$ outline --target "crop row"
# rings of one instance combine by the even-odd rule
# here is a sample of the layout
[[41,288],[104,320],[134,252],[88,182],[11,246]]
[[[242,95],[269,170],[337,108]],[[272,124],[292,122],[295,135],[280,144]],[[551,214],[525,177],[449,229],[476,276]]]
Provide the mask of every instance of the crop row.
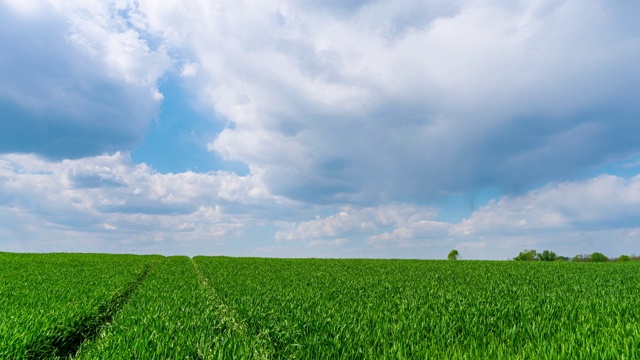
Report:
[[212,257],[178,257],[72,254],[30,255],[0,253],[0,300],[5,306],[0,309],[0,358],[61,358],[71,356],[78,359],[235,359],[252,358],[295,359],[533,358],[596,358],[640,358],[640,269],[637,263],[537,263],[461,261],[271,259]]
[[0,359],[37,358],[64,356],[73,353],[79,344],[92,334],[99,325],[107,321],[143,277],[150,264],[159,257],[93,254],[16,254],[0,253],[0,303],[3,307],[0,311]]
[[128,303],[101,332],[95,341],[84,343],[76,355],[76,359],[201,359],[228,359],[254,357],[261,357],[260,347],[256,345],[228,311],[218,300],[204,279],[200,277],[194,263],[187,257],[177,256],[166,258],[151,271],[145,281]]
[[640,357],[640,278],[637,264],[572,264],[568,263],[526,264],[511,262],[463,262],[375,260],[247,259],[195,257],[195,261],[216,288],[223,302],[236,312],[238,319],[246,324],[248,332],[263,338],[274,358],[351,358],[608,358],[615,359]]

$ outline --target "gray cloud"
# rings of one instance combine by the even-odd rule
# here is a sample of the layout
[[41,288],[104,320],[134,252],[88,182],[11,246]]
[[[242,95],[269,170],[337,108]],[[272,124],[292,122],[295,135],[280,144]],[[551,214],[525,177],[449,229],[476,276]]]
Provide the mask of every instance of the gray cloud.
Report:
[[79,189],[86,188],[92,188],[115,187],[122,187],[127,185],[115,178],[107,177],[99,175],[89,174],[83,174],[69,178],[74,185],[74,187]]
[[[428,26],[414,26],[390,43],[385,33],[389,25],[379,21],[383,16],[403,18],[406,9],[381,0],[358,8],[348,20],[340,16],[315,16],[305,7],[290,6],[282,14],[290,20],[284,33],[280,24],[261,17],[266,8],[239,15],[238,22],[213,30],[233,34],[238,26],[243,28],[238,37],[231,39],[193,30],[193,37],[181,44],[194,50],[206,81],[207,102],[237,126],[222,133],[209,147],[227,158],[245,162],[276,193],[304,201],[322,203],[340,202],[365,204],[400,199],[428,200],[453,192],[471,192],[487,187],[497,187],[507,192],[520,191],[549,180],[570,178],[587,168],[639,153],[640,146],[633,136],[640,130],[637,82],[640,76],[635,60],[640,54],[638,26],[623,10],[598,1],[583,7],[571,2],[551,3],[544,1],[524,2],[506,6],[468,1],[441,11],[434,11]],[[223,7],[229,17],[237,14],[233,6]],[[430,9],[416,9],[417,14],[428,14]]]
[[111,22],[118,21],[109,18],[109,12],[87,1],[86,8],[78,9],[71,3],[67,8],[43,3],[33,9],[16,9],[5,3],[0,4],[0,112],[2,116],[0,136],[0,152],[33,152],[52,158],[76,158],[124,149],[129,149],[140,142],[149,122],[158,111],[161,97],[157,92],[155,81],[169,62],[162,53],[150,50],[133,29],[121,29]]
[[205,1],[152,3],[142,1],[134,5],[43,5],[29,11],[20,11],[7,4],[1,5],[0,100],[0,152],[35,152],[51,158],[73,158],[130,148],[140,141],[160,102],[156,82],[171,63],[166,54],[187,58],[193,73],[183,79],[204,104],[230,123],[208,147],[226,159],[244,162],[273,193],[310,203],[355,203],[366,205],[404,199],[427,201],[452,192],[472,192],[489,186],[515,192],[549,180],[569,178],[594,165],[640,153],[634,134],[640,130],[639,73],[635,60],[640,55],[639,26],[631,15],[639,5],[596,2],[585,4],[539,1],[504,4],[469,1],[417,3],[412,1],[312,2],[246,5],[224,0],[213,10]]

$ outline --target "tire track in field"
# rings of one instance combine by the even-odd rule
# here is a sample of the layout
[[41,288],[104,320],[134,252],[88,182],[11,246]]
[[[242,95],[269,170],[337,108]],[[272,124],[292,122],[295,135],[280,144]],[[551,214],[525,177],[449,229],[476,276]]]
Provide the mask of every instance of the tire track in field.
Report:
[[97,312],[84,315],[69,326],[67,326],[58,333],[39,339],[31,346],[27,347],[26,359],[68,358],[72,357],[83,343],[92,339],[97,335],[102,327],[110,322],[128,301],[144,281],[148,274],[155,264],[155,262],[146,265],[134,281],[124,288],[122,292],[118,293],[108,301],[100,305]]
[[253,359],[269,359],[273,358],[273,354],[267,347],[263,346],[257,337],[250,335],[245,324],[242,321],[238,320],[239,317],[235,311],[227,306],[220,297],[213,286],[211,286],[207,278],[193,259],[191,257],[190,261],[194,268],[196,274],[201,283],[208,292],[214,301],[216,307],[216,311],[220,316],[223,323],[236,332],[252,340],[256,346],[253,353]]

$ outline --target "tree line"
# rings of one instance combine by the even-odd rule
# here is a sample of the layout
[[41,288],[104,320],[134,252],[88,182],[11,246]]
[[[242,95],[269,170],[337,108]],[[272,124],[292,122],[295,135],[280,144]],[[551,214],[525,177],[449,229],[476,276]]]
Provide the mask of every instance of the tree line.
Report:
[[520,252],[518,256],[514,257],[513,260],[518,261],[560,261],[583,262],[597,262],[620,261],[625,261],[640,260],[640,256],[634,254],[630,256],[628,255],[621,255],[616,258],[610,258],[599,252],[595,252],[591,254],[582,254],[576,255],[572,258],[557,255],[555,252],[547,250],[538,253],[536,250],[531,250],[525,249],[524,251]]
[[[595,252],[591,254],[578,254],[571,258],[564,256],[559,256],[554,252],[549,250],[545,250],[541,252],[532,249],[532,250],[525,249],[524,251],[520,252],[518,256],[514,257],[513,260],[518,261],[559,261],[582,262],[604,262],[617,261],[621,262],[628,261],[636,261],[640,260],[640,256],[634,254],[630,255],[621,255],[616,258],[610,258],[599,252]],[[447,260],[460,260],[460,253],[454,248],[448,255]]]

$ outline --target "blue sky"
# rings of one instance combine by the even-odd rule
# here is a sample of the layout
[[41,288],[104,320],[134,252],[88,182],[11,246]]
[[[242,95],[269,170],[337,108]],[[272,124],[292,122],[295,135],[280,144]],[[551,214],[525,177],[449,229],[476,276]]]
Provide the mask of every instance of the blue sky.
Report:
[[455,247],[465,259],[508,259],[525,249],[549,250],[568,256],[598,251],[612,257],[640,252],[640,69],[637,64],[640,53],[639,5],[632,2],[590,1],[409,1],[201,1],[28,1],[0,0],[0,251],[62,251],[292,257],[353,257],[442,259]]

